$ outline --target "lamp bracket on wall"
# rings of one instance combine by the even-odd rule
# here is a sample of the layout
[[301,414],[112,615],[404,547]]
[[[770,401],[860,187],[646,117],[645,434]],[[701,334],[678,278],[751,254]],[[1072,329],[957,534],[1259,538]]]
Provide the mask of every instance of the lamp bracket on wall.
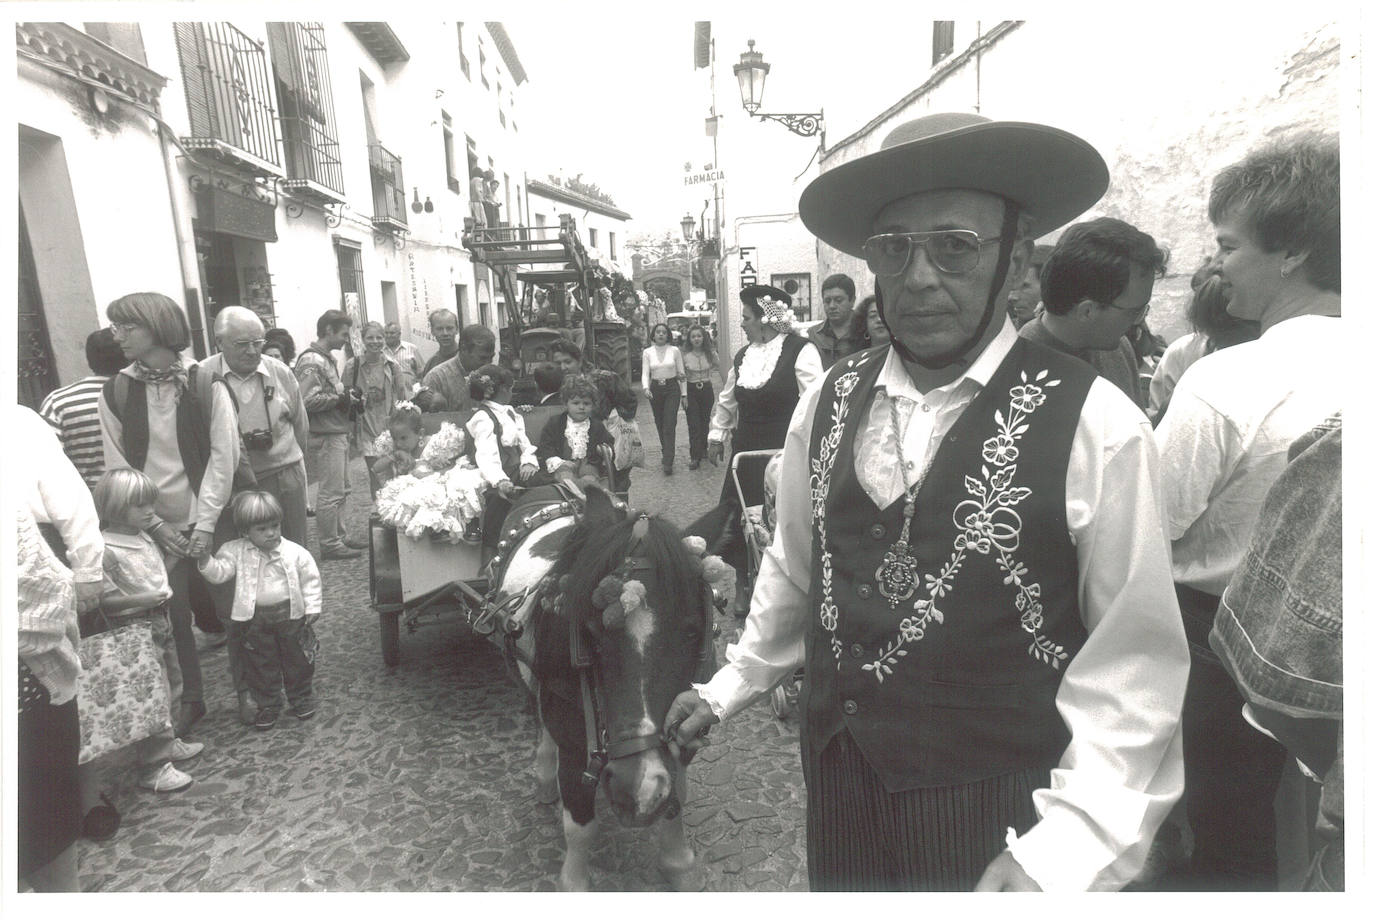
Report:
[[763,120],[773,120],[782,124],[790,131],[800,136],[807,137],[813,136],[820,132],[823,126],[823,113],[762,113],[754,111],[749,114]]

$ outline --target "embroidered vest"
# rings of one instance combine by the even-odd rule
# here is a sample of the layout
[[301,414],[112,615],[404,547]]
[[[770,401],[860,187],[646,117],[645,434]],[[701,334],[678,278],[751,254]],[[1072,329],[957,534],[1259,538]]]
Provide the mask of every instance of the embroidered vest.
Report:
[[1022,338],[944,437],[918,493],[907,553],[916,560],[911,595],[893,605],[900,583],[881,578],[885,555],[894,552],[903,521],[904,497],[879,510],[856,479],[853,442],[888,350],[873,349],[840,361],[829,373],[816,412],[811,443],[813,533],[812,606],[802,697],[804,746],[818,753],[841,728],[847,728],[889,791],[956,785],[1058,762],[1070,736],[1054,702],[1064,669],[1087,637],[1077,607],[1078,559],[1067,529],[1064,486],[1069,454],[1084,399],[1095,375],[1082,363]]
[[[795,373],[795,365],[798,354],[809,341],[804,338],[790,333],[784,335],[784,342],[773,372],[762,387],[749,389],[736,385],[734,392],[738,403],[739,419],[733,437],[733,450],[739,451],[782,447],[792,413],[800,398]],[[747,346],[738,351],[734,359],[737,382]]]

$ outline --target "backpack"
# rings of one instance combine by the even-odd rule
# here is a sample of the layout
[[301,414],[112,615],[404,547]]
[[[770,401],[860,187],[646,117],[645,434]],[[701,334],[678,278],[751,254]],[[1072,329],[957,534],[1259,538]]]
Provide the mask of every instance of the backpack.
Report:
[[[213,407],[213,387],[216,382],[222,384],[237,418],[238,406],[234,393],[221,374],[201,374],[199,363],[188,368],[185,395],[191,399],[193,408],[197,410],[193,416],[198,423],[196,432],[208,463]],[[132,381],[128,374],[117,373],[106,382],[104,389],[107,404],[115,417],[123,424]],[[257,487],[257,481],[246,450],[243,445],[240,431],[239,460],[233,476],[231,494]],[[196,492],[200,492],[200,476],[193,476],[188,475]]]

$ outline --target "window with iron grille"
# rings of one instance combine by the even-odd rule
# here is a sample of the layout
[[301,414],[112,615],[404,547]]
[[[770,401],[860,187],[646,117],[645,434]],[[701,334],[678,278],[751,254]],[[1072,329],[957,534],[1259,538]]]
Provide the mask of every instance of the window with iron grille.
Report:
[[482,84],[487,88],[491,88],[486,75],[486,55],[479,36],[479,72]]
[[465,77],[471,80],[470,69],[470,65],[463,48],[463,22],[457,22],[457,46],[458,50],[460,67]]
[[952,53],[954,37],[954,21],[934,21],[933,34],[932,66]]
[[377,142],[369,146],[369,159],[374,203],[373,224],[403,228],[407,227],[404,183],[400,158]]
[[317,22],[269,22],[266,26],[281,110],[280,117],[288,178],[287,187],[299,190],[308,189],[307,182],[331,191],[341,197],[344,193],[343,173],[332,99],[324,25]]
[[181,140],[188,149],[212,149],[259,173],[279,175],[281,171],[275,110],[270,89],[271,77],[264,46],[228,22],[178,22],[173,24],[188,110],[190,134]]

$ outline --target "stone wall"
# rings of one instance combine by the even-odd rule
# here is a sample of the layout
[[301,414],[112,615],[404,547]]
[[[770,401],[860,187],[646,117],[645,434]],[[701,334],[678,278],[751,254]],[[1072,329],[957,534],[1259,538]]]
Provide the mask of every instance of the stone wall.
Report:
[[[875,100],[875,105],[894,105],[856,135],[835,141],[821,164],[824,171],[876,149],[889,131],[898,124],[933,111],[979,111],[989,118],[1045,122],[1088,139],[1103,155],[1113,177],[1107,194],[1084,218],[1111,216],[1132,222],[1172,251],[1167,277],[1156,284],[1150,326],[1170,340],[1187,330],[1184,314],[1190,295],[1189,276],[1215,249],[1206,209],[1207,190],[1215,173],[1267,139],[1302,130],[1339,130],[1341,110],[1341,24],[1322,17],[1285,16],[1281,28],[1263,17],[1181,23],[1175,16],[1141,17],[1126,25],[1094,18],[1028,20],[1006,31],[919,96],[902,100]],[[872,278],[860,260],[820,246],[820,275],[843,270],[859,280],[863,294],[872,291]]]

